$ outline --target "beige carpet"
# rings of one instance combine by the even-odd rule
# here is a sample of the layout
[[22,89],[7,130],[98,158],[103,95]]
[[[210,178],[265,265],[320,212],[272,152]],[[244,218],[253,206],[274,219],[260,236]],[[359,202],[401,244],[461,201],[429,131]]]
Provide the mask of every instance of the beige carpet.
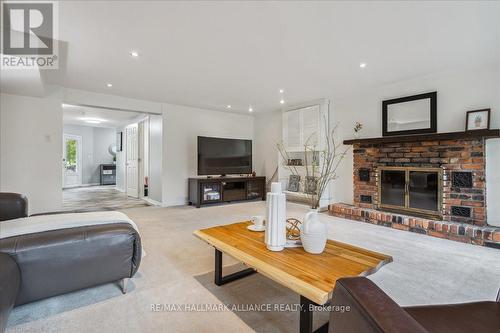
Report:
[[[211,312],[179,311],[151,311],[152,304],[175,304],[192,307],[193,303],[206,306],[215,304],[298,303],[299,297],[288,290],[257,274],[218,288],[212,284],[213,258],[214,249],[191,235],[194,230],[210,226],[248,219],[250,215],[263,214],[265,202],[252,202],[196,209],[191,207],[163,208],[149,207],[132,209],[125,211],[139,226],[147,256],[143,258],[139,272],[131,282],[129,294],[123,296],[116,285],[109,284],[41,301],[16,308],[10,318],[8,332],[232,332],[296,332],[298,328],[298,314],[293,312],[265,312],[225,311]],[[322,214],[321,219],[328,224],[330,238],[389,254],[394,257],[394,262],[384,267],[371,278],[399,303],[403,305],[455,302],[494,299],[500,284],[500,250],[464,244],[332,217]],[[301,205],[288,204],[288,216],[302,217],[307,209]],[[236,269],[235,261],[224,256],[225,263]]]

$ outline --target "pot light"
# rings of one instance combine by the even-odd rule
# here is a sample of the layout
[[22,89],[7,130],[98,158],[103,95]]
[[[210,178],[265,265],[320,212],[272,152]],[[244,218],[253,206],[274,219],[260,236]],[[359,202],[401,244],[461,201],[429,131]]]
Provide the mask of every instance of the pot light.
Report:
[[77,108],[80,106],[68,104],[64,103],[62,103],[62,107],[65,108]]
[[107,86],[109,88],[113,86],[112,83],[107,83],[106,87]]
[[253,108],[251,105],[248,110],[249,112],[253,112]]
[[231,109],[232,106],[231,105],[227,105],[226,108]]
[[131,57],[137,58],[139,55],[140,54],[136,51],[131,51],[130,54]]
[[281,89],[280,88],[279,93],[283,94],[284,93],[284,89]]
[[284,99],[281,99],[280,102],[280,104],[284,104],[285,103]]
[[360,68],[364,68],[368,65],[367,64],[363,62],[362,63],[361,62],[359,66]]

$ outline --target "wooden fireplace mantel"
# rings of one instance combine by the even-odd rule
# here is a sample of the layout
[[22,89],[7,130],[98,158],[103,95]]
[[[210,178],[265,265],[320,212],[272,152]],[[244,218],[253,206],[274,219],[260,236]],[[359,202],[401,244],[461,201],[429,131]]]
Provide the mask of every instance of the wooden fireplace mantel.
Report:
[[406,135],[394,136],[386,137],[368,138],[344,140],[343,145],[366,144],[375,144],[396,143],[407,142],[430,141],[451,140],[470,139],[479,138],[483,139],[496,138],[500,138],[500,129],[493,129],[491,130],[486,130],[464,131],[459,132],[437,133],[428,134]]

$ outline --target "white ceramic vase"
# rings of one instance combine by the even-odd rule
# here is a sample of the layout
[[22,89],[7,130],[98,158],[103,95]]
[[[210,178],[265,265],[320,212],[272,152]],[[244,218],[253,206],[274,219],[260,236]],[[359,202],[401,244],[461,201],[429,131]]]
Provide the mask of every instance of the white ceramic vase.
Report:
[[267,193],[266,225],[265,238],[266,247],[272,251],[282,251],[286,244],[286,197],[281,188],[281,183],[277,182],[273,182],[271,186],[271,192]]
[[323,222],[319,221],[318,215],[318,211],[315,209],[311,209],[311,211],[306,214],[304,220],[302,224],[301,236],[301,240],[304,250],[309,253],[315,254],[319,254],[323,252],[326,245],[327,239],[327,230],[326,226]]

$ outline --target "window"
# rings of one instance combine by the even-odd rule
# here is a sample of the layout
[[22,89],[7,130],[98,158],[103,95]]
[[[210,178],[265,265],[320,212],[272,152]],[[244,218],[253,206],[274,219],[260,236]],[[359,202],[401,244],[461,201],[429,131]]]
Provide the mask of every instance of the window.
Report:
[[69,171],[77,172],[77,140],[73,139],[67,139],[66,142],[66,170]]

